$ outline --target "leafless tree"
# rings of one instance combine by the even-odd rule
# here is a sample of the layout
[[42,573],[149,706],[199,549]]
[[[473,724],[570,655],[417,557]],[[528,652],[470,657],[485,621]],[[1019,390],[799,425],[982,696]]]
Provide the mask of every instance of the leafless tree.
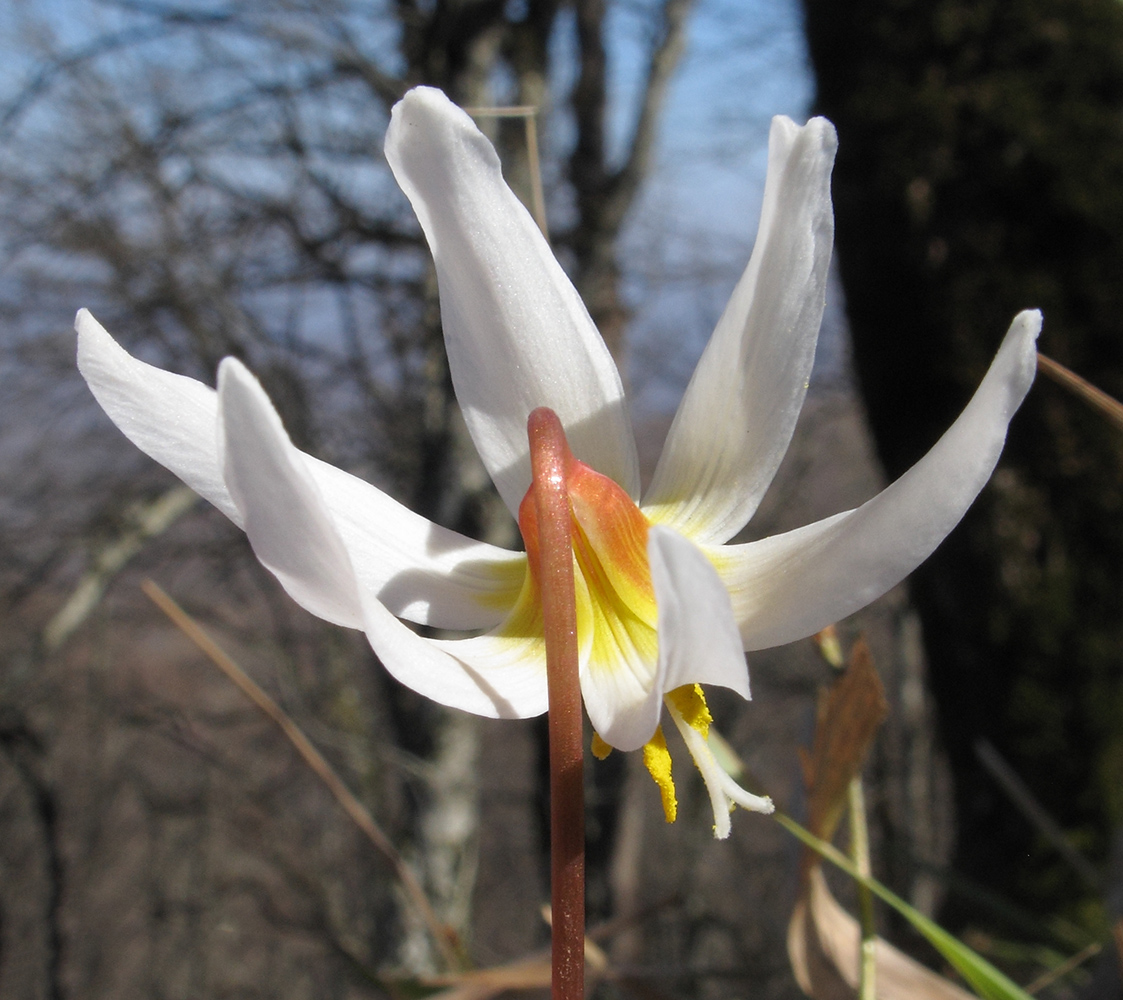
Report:
[[[222,356],[238,355],[259,375],[299,445],[374,480],[434,519],[477,535],[511,542],[512,526],[493,495],[457,414],[441,343],[435,285],[423,239],[379,152],[391,104],[416,83],[436,84],[465,106],[523,105],[535,108],[557,244],[614,350],[621,350],[624,318],[614,243],[649,168],[660,113],[693,0],[662,0],[643,6],[651,44],[622,160],[608,160],[606,3],[595,1],[214,4],[115,2],[77,5],[64,21],[17,5],[21,75],[0,109],[0,233],[5,253],[0,302],[5,325],[2,452],[10,469],[0,513],[3,552],[5,802],[27,816],[29,857],[4,906],[5,949],[19,926],[37,942],[18,963],[0,962],[0,993],[95,995],[143,988],[154,995],[210,995],[236,988],[272,995],[345,992],[360,973],[391,961],[432,961],[403,921],[383,871],[345,873],[353,838],[301,852],[324,824],[322,795],[290,772],[291,755],[201,667],[193,667],[128,586],[145,572],[171,573],[189,607],[249,657],[426,872],[446,915],[463,934],[469,921],[476,823],[449,844],[448,812],[487,809],[473,764],[480,755],[509,754],[510,738],[425,704],[374,671],[361,643],[320,628],[289,608],[229,524],[191,499],[111,432],[74,377],[69,323],[76,305],[88,305],[132,349],[162,366],[209,381]],[[337,955],[315,988],[277,967],[248,981],[264,925]],[[528,191],[533,170],[521,121],[483,117],[518,191]],[[536,732],[527,726],[517,822],[537,838]],[[231,919],[250,951],[225,968],[222,914],[243,906],[255,915]],[[260,836],[273,856],[267,871],[252,871],[250,843]],[[575,70],[557,64],[557,37],[570,33]],[[539,899],[542,872],[531,859],[524,897]],[[108,893],[120,918],[89,930]],[[137,652],[136,630],[156,630],[153,649]],[[534,920],[511,946],[524,947],[542,935]],[[12,905],[17,898],[41,900],[41,914]],[[194,696],[174,694],[176,673]]]

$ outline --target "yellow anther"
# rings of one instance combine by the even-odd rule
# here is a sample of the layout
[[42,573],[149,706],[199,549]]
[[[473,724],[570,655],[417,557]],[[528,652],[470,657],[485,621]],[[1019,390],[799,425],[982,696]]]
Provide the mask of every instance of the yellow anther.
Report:
[[591,751],[594,757],[599,760],[603,760],[607,758],[612,751],[613,748],[602,739],[598,734],[594,732],[591,744]]
[[709,729],[713,719],[705,700],[701,687],[696,684],[682,686],[673,690],[666,696],[678,711],[687,725],[699,732],[704,739],[708,737]]
[[661,727],[658,727],[651,740],[643,747],[643,761],[659,789],[667,823],[675,821],[677,814],[677,801],[671,771],[671,757]]

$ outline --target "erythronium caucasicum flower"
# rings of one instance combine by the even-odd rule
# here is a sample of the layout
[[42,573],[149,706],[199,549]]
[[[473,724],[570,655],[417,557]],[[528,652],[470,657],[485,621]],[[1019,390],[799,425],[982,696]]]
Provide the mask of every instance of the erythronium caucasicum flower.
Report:
[[[731,803],[768,811],[772,804],[741,789],[719,768],[705,738],[710,720],[699,684],[716,684],[750,696],[744,653],[804,637],[868,604],[918,566],[957,523],[995,467],[1010,420],[1034,379],[1039,313],[1017,316],[984,381],[959,419],[917,466],[863,506],[790,532],[747,544],[725,545],[753,515],[786,450],[805,395],[821,319],[833,232],[829,179],[836,143],[833,126],[819,118],[800,128],[784,117],[773,120],[763,208],[754,253],[689,383],[649,489],[640,504],[637,457],[619,373],[582,303],[535,224],[503,181],[496,152],[467,116],[434,89],[418,88],[395,106],[386,142],[387,161],[416,211],[435,259],[445,337],[454,386],[470,432],[500,494],[518,520],[532,558],[536,542],[526,429],[529,412],[544,405],[558,413],[577,461],[569,478],[582,690],[599,751],[641,749],[673,817],[670,760],[658,721],[665,706],[703,774],[714,807],[716,836],[728,835]],[[547,708],[541,606],[528,557],[461,536],[416,515],[373,486],[295,449],[259,383],[235,358],[219,366],[217,392],[193,380],[156,369],[129,356],[85,310],[77,318],[79,367],[104,410],[135,444],[184,480],[245,530],[257,556],[299,604],[327,621],[364,630],[385,667],[404,684],[443,704],[491,717],[530,717]],[[423,639],[398,619],[444,629],[485,631],[464,639]]]

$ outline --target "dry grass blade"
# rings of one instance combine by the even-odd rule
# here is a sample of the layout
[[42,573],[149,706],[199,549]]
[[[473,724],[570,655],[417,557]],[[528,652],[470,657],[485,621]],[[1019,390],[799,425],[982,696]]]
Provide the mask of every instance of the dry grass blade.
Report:
[[1093,892],[1100,892],[1103,886],[1103,880],[1092,864],[1072,844],[1060,826],[1037,800],[1025,782],[988,740],[978,740],[975,746],[976,757],[1026,819],[1031,823],[1039,834],[1046,839]]
[[503,965],[440,976],[423,977],[420,981],[426,987],[448,987],[433,995],[441,1000],[485,1000],[510,990],[541,990],[550,988],[552,971],[550,954],[544,952]]
[[1093,942],[1054,968],[1041,975],[1025,987],[1026,993],[1035,994],[1045,989],[1102,951],[1102,945],[1098,942]]
[[1123,431],[1123,404],[1051,358],[1038,353],[1038,369],[1059,384],[1081,398],[1107,418],[1119,429]]
[[145,580],[141,589],[195,645],[267,716],[274,722],[309,766],[328,788],[344,810],[372,844],[390,864],[403,887],[407,897],[427,926],[448,968],[456,968],[461,964],[447,927],[439,920],[416,877],[368,811],[348,788],[288,714],[228,656],[194,620],[152,580]]
[[[487,968],[420,977],[414,982],[426,988],[447,987],[433,996],[434,1000],[486,1000],[509,990],[543,990],[549,988],[551,980],[550,954],[543,950],[503,964]],[[656,1000],[665,1000],[666,995],[660,991],[640,971],[622,972],[612,968],[606,954],[597,942],[605,941],[671,906],[681,904],[681,899],[675,894],[633,913],[619,915],[590,929],[585,939],[586,983],[592,985],[604,979],[628,984],[628,992]],[[544,907],[543,917],[549,919],[549,907]]]
[[[968,1000],[971,994],[921,965],[870,932],[864,943],[863,926],[837,903],[827,886],[817,855],[809,852],[804,855],[803,888],[788,927],[788,953],[798,984],[812,1000],[856,1000],[860,990],[881,1000]],[[861,639],[852,647],[846,669],[821,702],[812,751],[800,751],[808,794],[809,829],[822,839],[830,839],[848,802],[863,812],[857,780],[864,758],[889,708],[867,644]]]

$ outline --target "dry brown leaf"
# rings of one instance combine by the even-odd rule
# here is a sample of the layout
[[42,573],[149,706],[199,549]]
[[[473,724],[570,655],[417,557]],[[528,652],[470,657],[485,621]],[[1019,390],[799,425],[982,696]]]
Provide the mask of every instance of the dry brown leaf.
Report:
[[[801,761],[808,790],[809,830],[829,842],[846,807],[851,780],[857,776],[877,730],[889,708],[866,642],[860,638],[851,650],[847,668],[822,700],[811,752],[801,751]],[[788,954],[799,986],[813,1000],[853,1000],[858,996],[861,956],[861,931],[858,921],[841,907],[830,892],[819,865],[819,856],[809,851],[805,854],[802,892],[788,926]],[[975,1000],[972,995],[878,938],[875,947],[876,964],[875,991],[878,1000]]]
[[[814,1000],[854,1000],[858,994],[861,937],[859,923],[833,898],[821,869],[809,872],[805,890],[794,911],[788,928],[788,953],[797,981],[804,992]],[[879,1000],[977,1000],[974,995],[922,965],[879,937],[876,942],[876,995]]]
[[859,638],[851,650],[847,669],[833,685],[821,705],[813,744],[810,753],[801,750],[801,761],[808,792],[808,828],[819,838],[829,841],[846,806],[849,783],[858,773],[874,736],[888,709],[883,687],[864,639]]

